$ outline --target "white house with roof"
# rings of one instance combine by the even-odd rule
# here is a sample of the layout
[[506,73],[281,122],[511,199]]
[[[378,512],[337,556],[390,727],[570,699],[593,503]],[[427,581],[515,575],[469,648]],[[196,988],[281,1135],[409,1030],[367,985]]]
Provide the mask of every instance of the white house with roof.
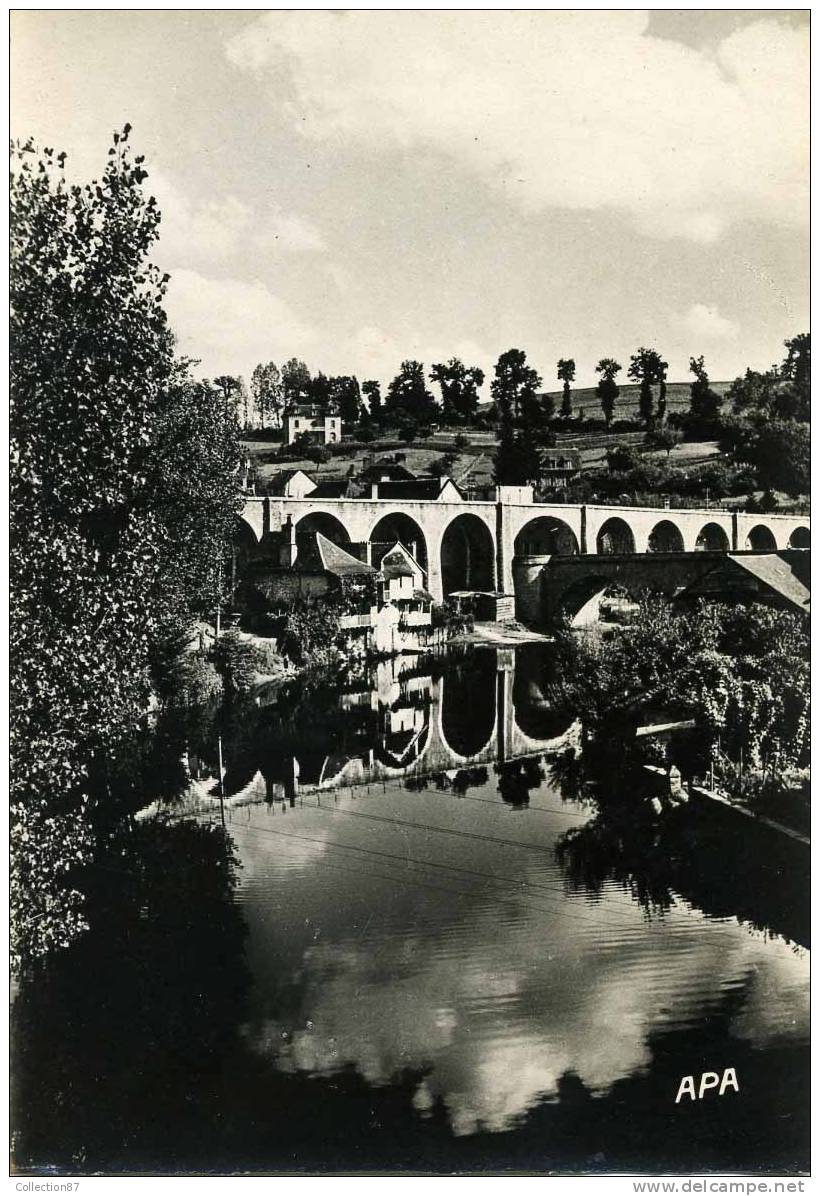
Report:
[[314,404],[295,404],[287,409],[284,415],[285,444],[292,444],[299,435],[308,435],[310,439],[320,444],[339,443],[342,438],[342,423],[340,414],[335,406],[322,407]]

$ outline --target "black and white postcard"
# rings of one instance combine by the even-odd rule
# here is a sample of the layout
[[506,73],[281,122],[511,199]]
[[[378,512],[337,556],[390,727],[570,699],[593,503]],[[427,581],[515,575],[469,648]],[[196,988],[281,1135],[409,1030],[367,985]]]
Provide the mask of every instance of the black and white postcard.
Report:
[[648,1191],[646,1177],[678,1177],[680,1192],[719,1192],[721,1175],[748,1176],[747,1192],[800,1192],[809,1173],[810,538],[809,11],[796,10],[22,9],[11,10],[10,354],[11,992],[11,1170],[19,1191],[76,1191],[91,1176],[623,1176],[623,1192]]

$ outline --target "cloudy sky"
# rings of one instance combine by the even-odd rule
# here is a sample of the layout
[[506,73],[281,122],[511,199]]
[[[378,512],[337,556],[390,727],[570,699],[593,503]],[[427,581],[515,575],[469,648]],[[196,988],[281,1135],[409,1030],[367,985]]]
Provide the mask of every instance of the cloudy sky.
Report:
[[69,151],[71,170],[80,177],[101,172],[112,131],[130,120],[164,218],[155,260],[173,275],[167,307],[183,351],[201,359],[203,373],[250,373],[257,361],[302,356],[312,368],[389,380],[405,356],[432,362],[456,354],[488,371],[501,351],[521,346],[550,383],[558,356],[576,358],[579,384],[591,383],[601,355],[627,360],[638,344],[655,344],[670,362],[670,379],[685,379],[689,355],[704,353],[713,379],[731,378],[747,366],[764,367],[780,356],[782,338],[808,328],[808,22],[797,12],[463,12],[18,11],[12,14],[12,132]]

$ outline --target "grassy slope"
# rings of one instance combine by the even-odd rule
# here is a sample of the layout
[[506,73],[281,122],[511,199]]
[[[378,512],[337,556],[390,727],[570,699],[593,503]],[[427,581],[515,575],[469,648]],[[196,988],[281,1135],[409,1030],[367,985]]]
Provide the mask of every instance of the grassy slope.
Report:
[[[451,446],[458,432],[437,432],[433,437],[396,448],[396,436],[381,438],[365,448],[353,449],[318,467],[307,460],[299,462],[257,463],[261,482],[286,469],[301,468],[316,479],[341,478],[347,474],[352,464],[360,469],[364,457],[404,453],[406,467],[419,476],[430,476],[427,467]],[[453,477],[482,485],[491,483],[495,441],[494,432],[463,431],[470,443],[470,448],[458,456],[451,472]],[[594,468],[604,463],[607,447],[617,442],[643,443],[643,432],[574,432],[558,433],[558,445],[576,448],[581,452],[582,468]],[[717,455],[718,451],[714,442],[680,444],[671,453],[670,464],[690,466]],[[593,387],[572,390],[573,415],[583,407],[586,419],[601,419],[600,403]],[[639,387],[630,384],[622,386],[615,410],[615,419],[637,416]],[[689,409],[690,383],[669,383],[667,391],[667,412],[682,411]],[[273,453],[277,444],[248,437],[244,442],[246,451],[257,460]],[[717,393],[724,394],[731,384],[727,382],[712,383]],[[560,391],[551,393],[558,410],[562,396]],[[663,460],[665,454],[650,454]]]

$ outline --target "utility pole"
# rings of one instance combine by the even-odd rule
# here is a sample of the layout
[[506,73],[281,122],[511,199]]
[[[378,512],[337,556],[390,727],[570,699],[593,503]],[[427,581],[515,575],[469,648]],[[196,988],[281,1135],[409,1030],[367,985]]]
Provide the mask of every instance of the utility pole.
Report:
[[219,787],[220,807],[221,821],[223,832],[226,828],[224,806],[224,778],[223,763],[222,738],[220,734],[218,737],[218,757],[219,779]]
[[216,606],[215,627],[215,639],[220,638],[221,628],[221,597],[222,575],[222,560],[220,555],[218,567],[218,585]]

